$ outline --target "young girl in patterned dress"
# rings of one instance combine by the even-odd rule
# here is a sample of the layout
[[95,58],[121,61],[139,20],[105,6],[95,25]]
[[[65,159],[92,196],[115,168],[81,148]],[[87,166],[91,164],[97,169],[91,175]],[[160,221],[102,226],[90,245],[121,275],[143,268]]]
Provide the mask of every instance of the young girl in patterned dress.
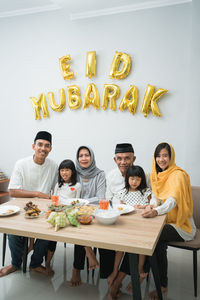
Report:
[[[139,166],[130,166],[127,171],[125,178],[125,188],[121,191],[119,193],[117,197],[120,201],[120,203],[130,205],[136,208],[143,208],[150,203],[151,195],[151,190],[147,186],[146,181],[146,177],[143,169]],[[123,256],[123,252],[116,251],[116,253],[113,272],[111,274],[107,279],[108,285],[110,288],[117,275],[119,266]],[[140,276],[140,282],[144,281],[142,280],[149,274],[144,272],[145,255],[139,255],[138,269]],[[131,292],[131,282],[127,287],[127,291]],[[109,299],[113,299],[112,298],[109,293]]]
[[140,207],[149,204],[151,196],[151,192],[150,188],[147,187],[146,181],[146,177],[143,169],[139,166],[130,166],[127,171],[125,179],[125,187],[119,194],[119,198],[121,203],[131,205],[137,208],[142,208]]

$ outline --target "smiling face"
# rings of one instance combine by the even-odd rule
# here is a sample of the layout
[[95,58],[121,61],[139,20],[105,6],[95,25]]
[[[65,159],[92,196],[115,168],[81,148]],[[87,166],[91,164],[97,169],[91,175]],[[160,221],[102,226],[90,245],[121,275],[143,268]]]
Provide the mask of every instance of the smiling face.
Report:
[[168,150],[165,148],[163,148],[156,157],[156,162],[158,166],[159,166],[162,171],[166,170],[169,167],[170,159]]
[[128,152],[126,153],[116,153],[114,159],[123,177],[124,175],[125,177],[128,168],[133,165],[134,162],[136,158],[132,152]]
[[38,164],[43,164],[46,158],[50,152],[52,148],[50,142],[46,140],[39,139],[35,141],[35,142],[32,146],[32,148],[35,152],[34,158],[34,162]]
[[62,168],[64,169],[60,169],[60,175],[63,180],[65,183],[69,183],[71,182],[72,170],[68,168]]
[[89,150],[85,148],[82,148],[79,152],[78,157],[78,161],[81,167],[84,168],[88,168],[90,166],[91,160],[91,156]]

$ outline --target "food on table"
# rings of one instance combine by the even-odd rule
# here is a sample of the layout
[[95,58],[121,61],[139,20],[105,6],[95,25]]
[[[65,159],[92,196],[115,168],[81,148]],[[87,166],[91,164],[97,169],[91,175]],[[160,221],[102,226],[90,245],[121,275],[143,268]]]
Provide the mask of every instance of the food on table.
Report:
[[81,215],[79,216],[78,217],[78,221],[82,224],[87,225],[91,223],[93,219],[94,218],[90,215]]
[[80,207],[78,211],[78,216],[85,215],[92,215],[94,211],[99,207],[94,205],[92,206],[85,205],[81,207]]
[[51,213],[48,218],[47,221],[49,223],[54,226],[55,226],[55,218],[57,214],[56,212],[51,212]]
[[45,215],[47,219],[53,210],[55,212],[60,212],[65,210],[66,209],[66,205],[58,205],[50,204],[52,205],[48,206],[48,211],[46,211]]
[[56,205],[52,204],[47,208],[51,211],[56,211],[57,212],[62,211],[66,209],[66,205]]
[[28,201],[30,202],[27,202],[25,207],[24,208],[25,212],[26,210],[25,215],[27,217],[35,217],[39,216],[39,215],[41,211],[38,207],[39,206],[35,205],[32,201]]
[[80,227],[77,217],[78,217],[77,210],[71,209],[73,210],[66,210],[67,217],[70,224],[77,227]]
[[62,228],[67,226],[66,218],[66,214],[63,212],[51,212],[51,213],[48,218],[47,221],[49,223],[55,227],[55,231],[58,231],[59,228]]
[[122,211],[123,209],[123,207],[118,207],[118,210]]
[[66,227],[67,223],[66,221],[66,217],[65,213],[59,213],[55,218],[55,230],[56,232],[59,228],[63,228]]
[[2,213],[2,215],[9,215],[13,213],[15,213],[13,212],[15,211],[10,209]]
[[49,209],[47,212],[46,210],[45,217],[48,218],[52,211]]
[[80,203],[80,202],[78,199],[73,201],[71,203],[72,207],[73,206]]
[[[67,220],[72,225],[78,227],[80,227],[79,221],[82,224],[89,224],[91,223],[93,218],[92,215],[94,211],[99,207],[94,205],[92,206],[85,205],[83,206],[77,206],[69,207],[65,205],[54,206],[52,205],[48,207],[50,209],[46,212],[47,222],[54,226],[56,231],[60,228],[62,227],[66,227],[67,225]],[[62,210],[65,209],[65,211],[60,211],[61,209]],[[57,210],[58,208],[59,210],[58,212]]]

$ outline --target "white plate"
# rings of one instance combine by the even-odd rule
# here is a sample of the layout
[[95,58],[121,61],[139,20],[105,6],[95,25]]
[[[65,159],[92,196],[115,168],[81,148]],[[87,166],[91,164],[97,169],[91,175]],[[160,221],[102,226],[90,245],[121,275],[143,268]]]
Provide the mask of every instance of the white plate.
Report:
[[3,217],[12,215],[20,211],[20,207],[13,205],[3,205],[1,206],[0,207],[0,216],[2,216]]
[[126,214],[131,212],[135,210],[135,208],[133,206],[124,204],[113,204],[113,208],[117,209],[120,213],[121,214]]
[[[81,206],[86,205],[90,202],[88,200],[84,199],[79,199],[73,198],[71,199],[65,199],[67,200],[63,199],[61,199],[60,198],[59,203],[62,204],[69,206]],[[75,204],[72,203],[76,202],[75,203]]]

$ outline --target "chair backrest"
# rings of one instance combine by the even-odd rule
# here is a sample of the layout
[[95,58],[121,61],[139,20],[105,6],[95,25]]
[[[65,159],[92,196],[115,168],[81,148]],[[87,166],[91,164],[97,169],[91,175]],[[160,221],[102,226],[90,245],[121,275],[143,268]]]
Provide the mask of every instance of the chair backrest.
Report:
[[200,229],[200,187],[198,186],[193,186],[190,188],[192,188],[193,204],[193,214],[194,222],[197,228]]

